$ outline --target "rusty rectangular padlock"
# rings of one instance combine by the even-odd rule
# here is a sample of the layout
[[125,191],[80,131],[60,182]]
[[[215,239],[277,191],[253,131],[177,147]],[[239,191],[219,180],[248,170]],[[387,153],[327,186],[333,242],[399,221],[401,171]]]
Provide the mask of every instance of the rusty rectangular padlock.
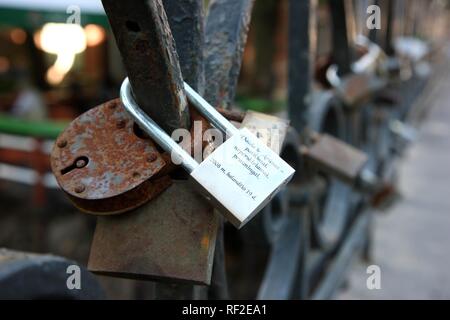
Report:
[[240,228],[265,206],[280,189],[290,181],[296,171],[290,166],[246,128],[239,129],[235,127],[191,88],[185,82],[185,89],[188,99],[204,117],[210,121],[212,125],[228,136],[231,136],[202,162],[198,163],[181,147],[164,132],[154,121],[139,108],[133,98],[129,82],[126,78],[121,87],[121,97],[123,105],[138,125],[156,142],[166,151],[172,154],[172,160],[182,165],[185,170],[189,172],[194,184],[217,209],[236,227]]
[[368,161],[367,155],[363,152],[346,143],[339,140],[327,134],[322,134],[312,133],[311,136],[313,141],[311,145],[301,147],[301,151],[307,161],[319,170],[336,177],[342,181],[350,185],[356,190],[363,193],[372,195],[372,206],[379,208],[385,205],[397,197],[398,197],[398,191],[393,183],[385,181],[378,176],[370,169],[366,165]]
[[337,73],[337,66],[333,65],[327,70],[327,78],[335,89],[336,93],[343,101],[348,106],[355,106],[365,102],[374,94],[382,89],[386,86],[386,81],[382,79],[372,75],[364,73],[354,73],[346,75],[340,78]]
[[344,101],[347,105],[352,106],[361,103],[365,102],[372,95],[380,90],[384,87],[386,83],[382,80],[376,77],[370,76],[366,74],[353,74],[343,78],[341,85],[336,89],[337,93]]
[[321,134],[313,133],[313,143],[309,146],[302,147],[302,153],[309,163],[310,163],[320,170],[335,176],[345,182],[354,185],[360,178],[361,172],[368,160],[367,155],[363,152],[350,145],[335,138],[327,134]]
[[210,285],[218,223],[220,216],[215,214],[210,204],[192,189],[187,181],[174,180],[172,185],[160,196],[129,213],[120,215],[98,217],[97,224],[90,251],[88,269],[93,272],[106,275],[147,280],[165,280],[178,281],[186,283]]

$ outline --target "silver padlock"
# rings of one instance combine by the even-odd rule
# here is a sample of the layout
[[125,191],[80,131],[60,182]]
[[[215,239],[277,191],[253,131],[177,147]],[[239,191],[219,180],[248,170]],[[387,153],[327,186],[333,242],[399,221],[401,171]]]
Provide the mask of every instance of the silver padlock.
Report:
[[295,170],[255,136],[246,128],[237,129],[189,86],[188,84],[184,84],[187,97],[200,113],[216,128],[230,137],[205,159],[200,164],[195,160],[180,146],[173,140],[146,114],[140,109],[134,99],[128,79],[124,79],[121,89],[121,99],[125,108],[139,126],[157,143],[167,152],[171,153],[172,159],[176,159],[186,171],[190,173],[191,179],[205,197],[236,227],[240,228],[253,218],[273,197],[278,191],[292,179]]

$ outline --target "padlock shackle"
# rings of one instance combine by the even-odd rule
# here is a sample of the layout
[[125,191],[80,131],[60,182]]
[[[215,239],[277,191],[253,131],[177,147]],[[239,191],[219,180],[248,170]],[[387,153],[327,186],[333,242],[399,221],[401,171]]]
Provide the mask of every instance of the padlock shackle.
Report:
[[[155,122],[139,107],[134,98],[132,93],[132,89],[128,78],[125,78],[120,89],[120,94],[122,102],[125,108],[139,126],[159,145],[167,152],[171,154],[172,160],[177,159],[185,169],[190,173],[200,165],[185,150],[169,137],[167,133]],[[188,99],[197,110],[215,127],[229,138],[240,131],[212,106],[197,93],[184,81],[184,88]]]
[[237,128],[202,97],[185,82],[184,83],[184,87],[186,95],[188,99],[191,103],[212,125],[223,133],[227,136],[230,137],[239,132]]
[[146,132],[162,149],[171,154],[172,160],[177,160],[189,174],[200,165],[191,157],[191,155],[187,152],[177,143],[157,124],[139,107],[134,98],[131,90],[131,86],[128,78],[125,78],[121,86],[120,95],[123,106],[140,128]]

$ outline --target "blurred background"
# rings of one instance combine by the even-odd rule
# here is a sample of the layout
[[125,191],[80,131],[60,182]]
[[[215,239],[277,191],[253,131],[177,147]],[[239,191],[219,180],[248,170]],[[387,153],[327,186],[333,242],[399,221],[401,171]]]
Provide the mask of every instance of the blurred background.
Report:
[[[0,0],[0,248],[37,253],[50,253],[69,258],[86,266],[96,221],[94,217],[79,213],[59,188],[50,168],[49,157],[55,138],[78,115],[104,102],[118,97],[119,87],[125,76],[125,70],[106,16],[100,1]],[[281,114],[286,111],[288,90],[288,0],[276,1],[256,1],[240,74],[235,105],[236,109]],[[440,247],[438,255],[449,251],[450,233],[444,237],[450,225],[447,217],[419,230],[402,232],[405,220],[381,220],[376,232],[375,251],[374,263],[381,263],[400,272],[404,266],[419,261],[420,252],[399,261],[392,267],[392,255],[398,257],[407,250],[403,245],[392,248],[392,242],[405,244],[429,241],[418,234],[443,233],[436,245]],[[395,25],[397,35],[410,34],[429,46],[439,48],[441,61],[449,58],[448,5],[446,1],[420,1],[414,6],[406,4],[402,11],[404,16],[414,16],[410,24]],[[418,193],[438,191],[445,199],[448,182],[432,183],[426,173],[412,179],[420,169],[407,164],[399,176],[407,176],[400,188],[406,192],[402,201],[383,215],[404,217],[409,223],[426,224],[420,219],[414,220],[412,211],[419,210],[417,215],[431,219],[432,208],[416,206],[406,201],[417,196],[412,189],[422,182],[424,186]],[[316,90],[327,90],[331,88],[325,77],[325,70],[332,64],[332,27],[330,9],[326,1],[319,1],[316,14],[317,36],[317,49],[314,57],[315,79],[313,86]],[[409,278],[402,280],[391,295],[382,291],[373,296],[366,292],[365,285],[366,274],[364,266],[356,264],[351,270],[339,298],[401,298],[417,287],[402,286]],[[153,289],[151,283],[103,277],[98,277],[109,298],[148,298]],[[411,98],[411,104],[445,104],[449,99],[441,98],[438,103],[430,98],[436,96],[438,84],[449,84],[448,68],[434,69],[435,65],[429,64],[421,69],[430,79],[439,78],[433,82],[433,87],[422,92],[422,100]],[[439,273],[443,278],[433,285],[445,284],[448,289],[427,298],[450,298],[450,276],[435,270],[447,266],[448,259],[435,263],[431,256],[426,268],[413,271],[410,279],[423,277],[419,272]],[[355,33],[370,36],[365,26],[369,1],[353,1]],[[444,130],[439,152],[450,150],[448,128]],[[424,153],[435,152],[422,148],[419,139],[417,148],[410,152]],[[440,169],[449,171],[445,156],[438,165]],[[450,204],[439,208],[444,216],[450,214]],[[447,124],[441,122],[429,128],[434,132]],[[80,8],[80,23],[67,23],[69,19],[75,19]],[[439,15],[422,14],[428,10],[439,10]],[[386,258],[384,249],[389,243],[390,256]],[[442,95],[449,91],[444,88],[437,92]],[[422,143],[434,143],[432,138]],[[449,121],[450,114],[444,113]]]

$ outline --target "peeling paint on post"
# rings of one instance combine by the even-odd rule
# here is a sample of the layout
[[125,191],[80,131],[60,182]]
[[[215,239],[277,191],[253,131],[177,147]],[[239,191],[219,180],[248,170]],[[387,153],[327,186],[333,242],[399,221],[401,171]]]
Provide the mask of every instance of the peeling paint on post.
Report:
[[202,95],[204,90],[204,56],[203,52],[204,42],[204,27],[203,0],[163,0],[164,7],[168,18],[169,23],[175,42],[184,81],[188,83],[192,88]]
[[234,98],[248,32],[254,0],[237,0],[233,1],[221,0],[215,0],[210,2],[209,10],[206,22],[205,49],[205,75],[208,85],[205,91],[205,99],[217,108],[229,108]]

